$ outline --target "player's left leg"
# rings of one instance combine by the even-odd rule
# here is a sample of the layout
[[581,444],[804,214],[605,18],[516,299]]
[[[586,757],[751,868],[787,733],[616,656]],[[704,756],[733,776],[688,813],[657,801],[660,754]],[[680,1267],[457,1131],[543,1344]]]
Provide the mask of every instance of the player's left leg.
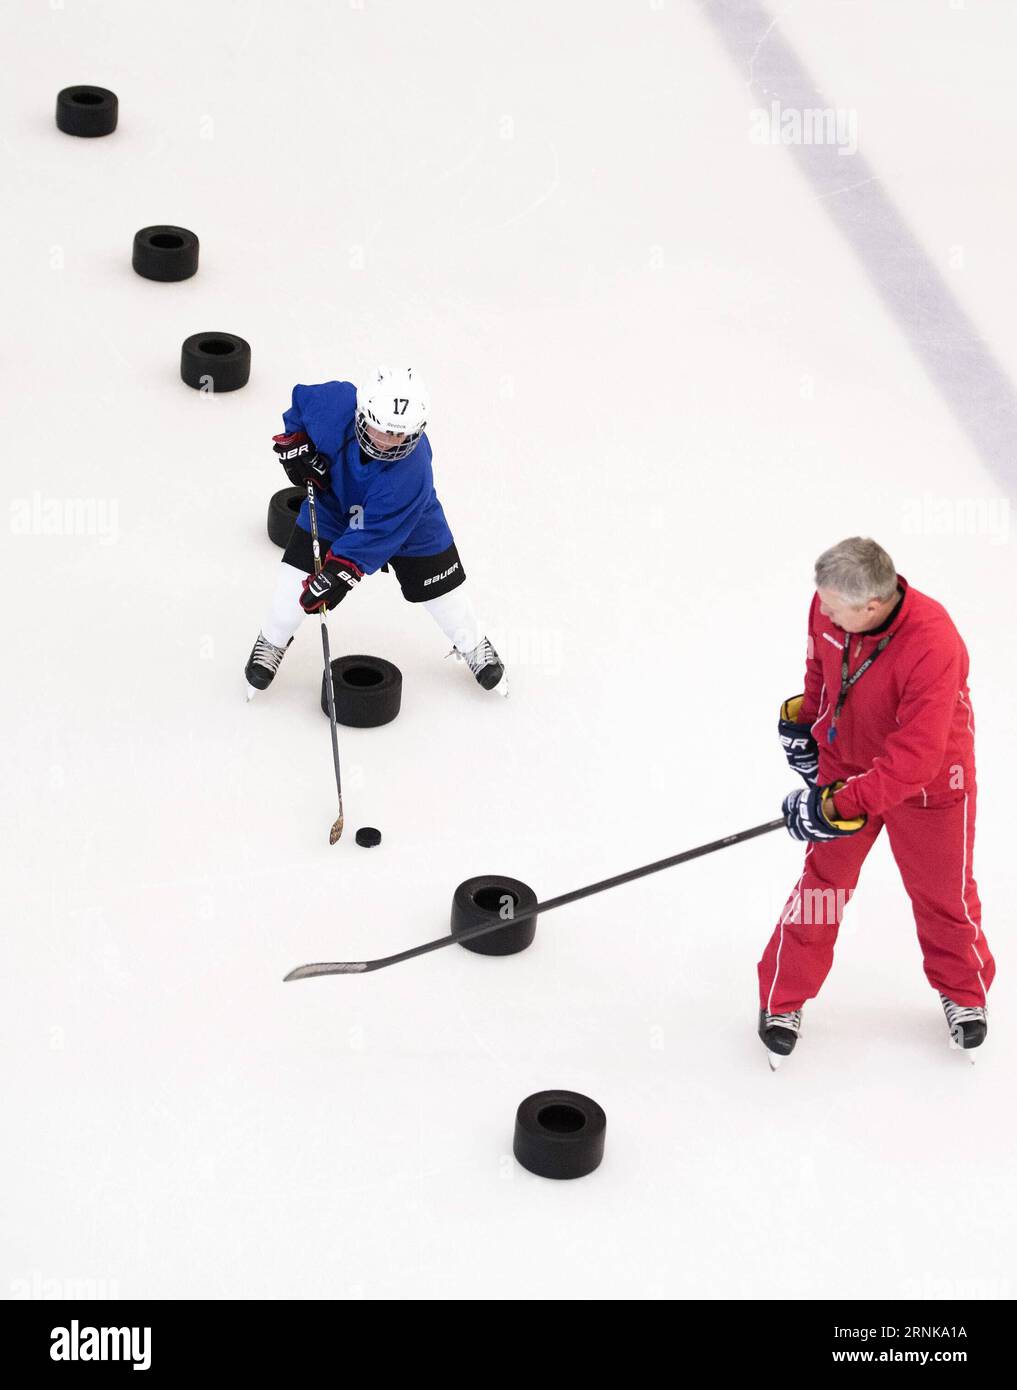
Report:
[[394,556],[390,562],[407,601],[421,604],[452,644],[454,655],[465,662],[482,688],[507,696],[508,690],[504,667],[476,614],[455,543],[436,555],[416,556]]
[[983,1007],[995,972],[994,960],[981,929],[980,899],[972,870],[976,793],[974,785],[950,800],[938,799],[938,806],[907,802],[884,814],[891,847],[912,904],[927,979],[935,990],[960,1006]]

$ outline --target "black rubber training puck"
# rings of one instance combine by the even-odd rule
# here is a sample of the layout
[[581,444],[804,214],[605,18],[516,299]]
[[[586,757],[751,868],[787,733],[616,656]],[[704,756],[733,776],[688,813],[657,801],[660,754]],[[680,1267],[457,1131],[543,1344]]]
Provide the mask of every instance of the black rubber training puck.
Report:
[[300,487],[289,487],[274,494],[269,501],[267,524],[268,536],[273,543],[285,550],[291,538],[295,527],[298,512],[307,494],[305,489]]
[[505,922],[505,926],[460,943],[464,949],[480,954],[499,956],[517,953],[527,948],[534,939],[537,922],[536,916],[530,916],[518,922],[513,921],[516,914],[537,905],[537,895],[527,884],[507,876],[489,874],[475,877],[461,883],[455,890],[451,913],[451,933],[456,936],[471,928],[500,919]]
[[[382,726],[395,719],[401,707],[402,675],[397,667],[384,659],[367,655],[346,655],[333,660],[331,664],[337,722],[345,726],[365,728]],[[323,672],[320,703],[323,713],[328,714],[327,691]]]
[[235,335],[218,332],[208,332],[192,335],[182,344],[180,374],[184,382],[191,387],[208,392],[229,392],[242,388],[249,381],[251,361],[251,348],[245,340]]
[[363,847],[374,847],[380,844],[382,839],[381,832],[373,827],[361,827],[356,832],[355,839],[357,844]]
[[151,280],[166,282],[180,281],[191,277],[198,271],[199,243],[197,236],[187,229],[169,225],[157,225],[141,229],[134,235],[132,265],[136,273]]
[[118,99],[112,91],[94,86],[78,85],[61,89],[56,100],[56,123],[61,132],[80,137],[95,137],[108,135],[116,129],[118,118]]
[[603,1158],[606,1130],[605,1111],[591,1098],[575,1092],[550,1090],[536,1093],[523,1100],[517,1109],[513,1145],[514,1156],[522,1166],[539,1176],[555,1179],[571,1179],[587,1175],[599,1166]]

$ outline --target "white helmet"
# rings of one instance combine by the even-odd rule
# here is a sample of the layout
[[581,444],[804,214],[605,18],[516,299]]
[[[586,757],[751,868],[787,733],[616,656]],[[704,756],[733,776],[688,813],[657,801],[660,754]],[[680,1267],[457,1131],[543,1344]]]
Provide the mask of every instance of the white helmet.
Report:
[[[387,461],[405,458],[414,450],[426,426],[429,407],[428,393],[419,376],[410,367],[393,369],[381,366],[374,369],[357,389],[355,423],[356,435],[361,449],[371,458]],[[393,435],[393,442],[387,447],[380,435]]]

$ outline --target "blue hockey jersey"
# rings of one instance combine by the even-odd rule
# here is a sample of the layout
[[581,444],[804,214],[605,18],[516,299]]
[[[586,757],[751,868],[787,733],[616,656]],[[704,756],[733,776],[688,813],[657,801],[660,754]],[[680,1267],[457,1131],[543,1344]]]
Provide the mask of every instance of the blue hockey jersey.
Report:
[[[374,572],[393,557],[437,555],[454,542],[433,484],[430,445],[425,433],[409,457],[388,463],[361,454],[354,427],[356,388],[350,382],[334,381],[316,385],[295,385],[290,408],[282,414],[286,433],[304,430],[319,451],[331,463],[329,488],[316,490],[319,534],[344,558],[356,564],[366,575]],[[296,522],[302,529],[310,531],[308,503],[305,499]]]

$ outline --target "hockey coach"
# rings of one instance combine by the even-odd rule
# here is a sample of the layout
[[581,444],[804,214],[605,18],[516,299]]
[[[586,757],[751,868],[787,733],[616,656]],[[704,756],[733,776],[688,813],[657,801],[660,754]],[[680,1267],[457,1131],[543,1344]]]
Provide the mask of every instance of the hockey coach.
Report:
[[784,908],[758,966],[760,997],[759,1033],[774,1063],[795,1048],[805,1001],[817,995],[831,967],[840,920],[867,854],[884,826],[913,909],[927,980],[940,997],[954,1047],[976,1047],[985,1039],[987,995],[995,965],[981,929],[980,902],[972,869],[976,797],[973,714],[968,689],[968,654],[961,638],[942,604],[912,588],[875,540],[853,537],[825,551],[815,563],[815,592],[809,614],[804,693],[783,702],[778,730],[789,764],[807,786],[786,796],[782,809],[790,835],[807,843],[803,871]]

